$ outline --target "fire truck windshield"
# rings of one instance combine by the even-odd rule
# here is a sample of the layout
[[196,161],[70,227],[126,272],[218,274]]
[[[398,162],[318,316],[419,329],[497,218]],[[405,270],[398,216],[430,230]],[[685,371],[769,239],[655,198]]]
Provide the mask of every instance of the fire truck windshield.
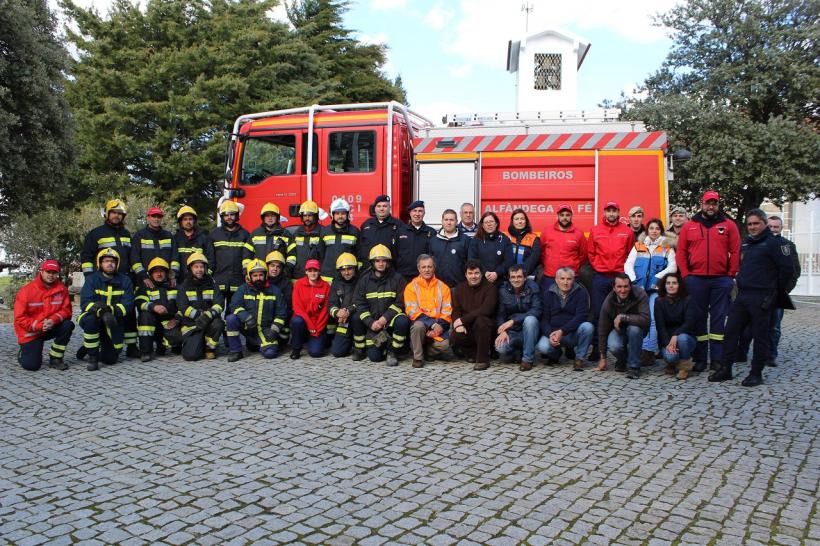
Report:
[[244,142],[240,183],[244,185],[253,185],[258,184],[268,177],[294,174],[296,169],[296,135],[275,135],[273,136],[249,138]]

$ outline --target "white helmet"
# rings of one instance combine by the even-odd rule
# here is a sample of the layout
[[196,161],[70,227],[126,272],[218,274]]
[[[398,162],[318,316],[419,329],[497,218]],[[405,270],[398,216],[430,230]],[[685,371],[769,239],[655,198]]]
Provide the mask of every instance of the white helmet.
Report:
[[330,210],[331,214],[338,211],[343,211],[349,214],[351,210],[351,206],[346,200],[342,198],[338,198],[331,203]]

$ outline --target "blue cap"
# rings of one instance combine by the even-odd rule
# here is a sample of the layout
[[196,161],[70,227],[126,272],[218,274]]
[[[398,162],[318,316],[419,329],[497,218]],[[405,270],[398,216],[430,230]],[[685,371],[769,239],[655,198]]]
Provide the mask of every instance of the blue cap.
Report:
[[410,211],[418,207],[425,207],[424,201],[420,200],[416,200],[408,205],[407,210],[408,211]]
[[374,206],[379,204],[380,203],[385,202],[390,203],[390,197],[386,195],[381,195],[377,196],[374,202]]

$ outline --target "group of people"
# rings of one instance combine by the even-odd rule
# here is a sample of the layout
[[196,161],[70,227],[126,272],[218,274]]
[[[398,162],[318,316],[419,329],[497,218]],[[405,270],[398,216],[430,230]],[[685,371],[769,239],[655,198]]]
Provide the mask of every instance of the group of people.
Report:
[[[220,336],[225,336],[229,363],[242,359],[246,350],[274,359],[290,344],[290,359],[328,354],[395,365],[409,352],[415,369],[434,359],[462,358],[484,371],[495,357],[529,371],[540,354],[548,365],[556,365],[564,355],[579,372],[592,363],[599,372],[607,369],[607,354],[615,358],[615,369],[638,379],[642,366],[663,359],[667,372],[681,380],[712,365],[711,382],[731,379],[733,362],[746,360],[750,340],[754,340],[751,370],[743,385],[761,384],[764,365],[774,366],[782,309],[791,307],[788,294],[800,273],[795,247],[779,235],[783,221],[758,209],[746,213],[747,236],[742,242],[735,222],[721,211],[718,192],[706,191],[701,208],[690,220],[682,207],[672,208],[668,230],[659,218],[645,219],[642,207],[632,206],[624,223],[618,202],[605,202],[601,220],[587,235],[573,224],[573,207],[559,205],[555,222],[537,234],[523,209],[513,211],[505,232],[496,213],[486,212],[476,219],[473,205],[443,211],[440,230],[426,225],[423,201],[410,203],[408,224],[392,215],[390,197],[378,196],[360,230],[351,224],[350,204],[339,198],[329,205],[330,224],[321,226],[317,202],[301,203],[297,229],[284,229],[278,205],[267,202],[260,212],[260,225],[250,233],[239,225],[240,206],[229,200],[219,204],[219,225],[207,234],[199,230],[196,210],[184,205],[176,214],[178,228],[174,234],[162,228],[164,212],[155,206],[146,212],[146,226],[132,235],[124,225],[127,206],[117,198],[106,203],[104,223],[87,234],[81,256],[85,281],[81,290],[79,323],[84,339],[76,358],[87,360],[88,371],[116,362],[121,351],[144,362],[172,350],[187,360],[216,359]],[[66,370],[64,354],[74,327],[68,291],[59,278],[60,263],[48,259],[15,300],[15,326],[20,345],[19,362],[26,370],[40,369],[44,342],[52,338],[48,366]]]

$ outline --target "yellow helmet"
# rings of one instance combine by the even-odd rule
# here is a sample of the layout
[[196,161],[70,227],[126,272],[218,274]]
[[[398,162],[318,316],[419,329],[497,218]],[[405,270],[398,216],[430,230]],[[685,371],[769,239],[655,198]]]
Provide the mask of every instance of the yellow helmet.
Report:
[[249,282],[253,272],[258,271],[264,272],[267,277],[267,267],[265,263],[258,259],[253,259],[247,264],[246,269],[246,278]]
[[345,252],[339,255],[336,261],[335,266],[337,270],[343,267],[357,267],[357,260],[353,254]]
[[279,207],[275,204],[268,201],[261,209],[260,216],[263,217],[268,213],[273,213],[278,216],[280,215],[280,211]]
[[186,214],[192,215],[196,220],[197,214],[194,208],[190,206],[186,205],[180,208],[177,213],[176,217],[178,221],[182,219]]
[[107,202],[105,206],[105,213],[107,217],[111,211],[123,213],[123,215],[127,214],[127,208],[125,204],[122,200],[118,199],[112,199]]
[[266,264],[270,264],[272,262],[279,262],[283,264],[287,262],[282,252],[278,251],[272,251],[268,253],[265,260]]
[[392,260],[392,255],[390,250],[386,246],[382,244],[378,244],[373,247],[370,251],[369,256],[369,260],[374,260],[378,258],[384,258],[382,259]]
[[161,267],[165,269],[168,270],[170,269],[168,262],[164,259],[160,257],[154,257],[149,263],[147,269],[150,273],[154,268]]
[[219,207],[218,211],[219,215],[230,213],[235,213],[238,215],[240,211],[238,205],[234,201],[226,200]]
[[96,260],[97,267],[100,268],[101,266],[101,260],[106,257],[111,257],[115,259],[118,265],[120,261],[120,255],[115,249],[111,248],[103,248],[97,253]]
[[186,261],[186,266],[189,267],[194,263],[201,262],[207,266],[208,262],[207,257],[203,253],[199,252],[194,252],[189,255]]
[[319,211],[318,203],[313,201],[309,200],[303,202],[300,206],[298,213],[300,215],[310,213],[318,215]]

